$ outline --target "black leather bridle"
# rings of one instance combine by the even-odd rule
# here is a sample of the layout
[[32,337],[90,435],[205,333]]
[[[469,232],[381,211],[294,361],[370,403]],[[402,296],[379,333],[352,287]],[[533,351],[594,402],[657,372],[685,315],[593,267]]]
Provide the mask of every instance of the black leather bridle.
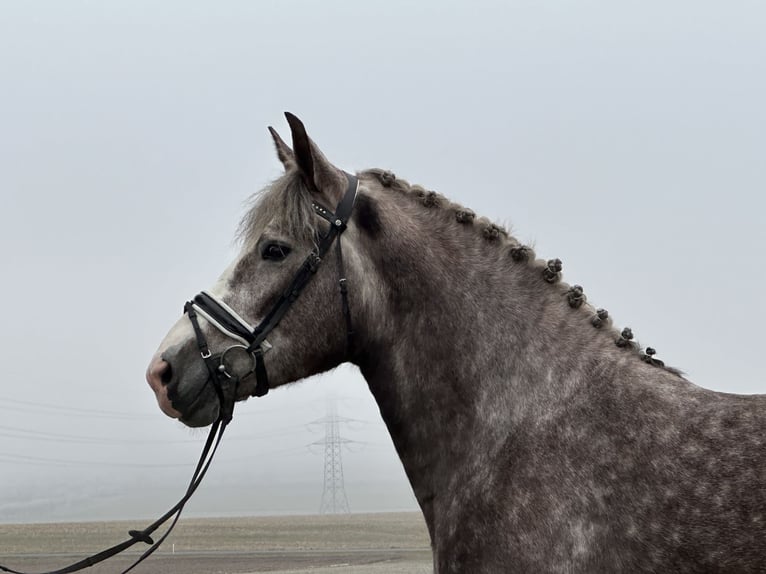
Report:
[[[277,325],[313,277],[332,245],[336,243],[342,310],[347,328],[347,352],[351,348],[353,334],[340,236],[346,229],[356,198],[359,182],[355,176],[345,173],[348,183],[346,191],[334,213],[315,201],[313,205],[315,213],[330,223],[329,230],[318,239],[315,247],[306,258],[281,296],[259,324],[254,328],[222,301],[204,291],[185,304],[184,309],[192,324],[201,356],[206,365],[219,400],[219,416],[212,425],[190,483],[183,497],[161,517],[143,530],[129,530],[129,539],[61,569],[39,574],[66,574],[87,568],[105,560],[141,542],[151,545],[131,566],[121,572],[126,574],[154,552],[168,536],[177,522],[185,505],[199,486],[210,465],[227,426],[231,420],[239,382],[250,375],[256,375],[256,384],[252,395],[261,397],[269,391],[269,384],[263,355],[271,347],[265,339]],[[211,352],[199,324],[200,314],[221,332],[240,342],[215,355]],[[251,357],[253,368],[239,375],[232,366],[233,361],[226,360],[236,352]],[[151,535],[172,517],[170,525],[158,540],[153,540]],[[28,574],[1,565],[0,571],[16,574]]]
[[[263,355],[272,347],[265,339],[279,323],[313,277],[332,245],[336,244],[342,310],[347,327],[347,346],[351,344],[353,335],[340,237],[345,230],[353,208],[358,189],[358,178],[345,173],[348,182],[346,190],[334,213],[316,202],[312,202],[315,213],[330,223],[329,231],[317,239],[316,246],[309,254],[277,301],[257,326],[253,327],[226,304],[210,293],[203,291],[185,304],[184,309],[190,320],[194,330],[200,354],[206,365],[219,400],[221,412],[219,416],[227,423],[231,418],[238,387],[241,380],[252,375],[256,376],[256,384],[251,396],[261,397],[269,392],[269,383]],[[240,342],[216,354],[212,353],[198,319],[200,314],[214,327],[226,336]],[[246,357],[251,367],[243,372],[238,372],[231,359],[238,354]]]

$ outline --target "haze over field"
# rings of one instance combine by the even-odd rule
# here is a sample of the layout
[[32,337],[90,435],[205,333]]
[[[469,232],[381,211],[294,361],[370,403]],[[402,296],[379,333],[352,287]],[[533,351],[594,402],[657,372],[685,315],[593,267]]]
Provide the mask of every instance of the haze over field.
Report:
[[[766,4],[753,1],[544,2],[248,1],[10,2],[0,7],[0,300],[3,304],[0,338],[0,523],[158,516],[180,496],[205,437],[161,415],[143,377],[148,360],[189,297],[212,284],[238,250],[232,238],[248,197],[281,173],[266,126],[290,135],[282,111],[295,112],[333,162],[348,170],[382,166],[507,225],[521,240],[534,243],[540,258],[561,257],[566,281],[583,285],[590,302],[608,309],[618,325],[632,327],[639,340],[702,386],[737,393],[766,392],[760,360],[766,311],[762,293],[766,130]],[[317,512],[322,489],[322,448],[311,444],[322,439],[327,396],[335,396],[349,446],[343,457],[349,503],[353,511],[415,510],[415,502],[377,409],[356,368],[348,367],[238,405],[217,459],[187,511],[188,516]]]
[[[427,529],[420,512],[318,516],[294,516],[209,519],[183,519],[166,544],[134,571],[191,574],[269,572],[273,574],[323,573],[334,574],[412,574],[433,572],[432,559]],[[134,526],[129,522],[0,525],[3,561],[12,561],[15,569],[37,572],[61,567],[63,553],[70,553],[75,542],[82,553],[96,551],[125,537],[125,530]],[[140,554],[141,549],[133,548],[124,554],[88,569],[91,574],[107,574],[127,568]]]

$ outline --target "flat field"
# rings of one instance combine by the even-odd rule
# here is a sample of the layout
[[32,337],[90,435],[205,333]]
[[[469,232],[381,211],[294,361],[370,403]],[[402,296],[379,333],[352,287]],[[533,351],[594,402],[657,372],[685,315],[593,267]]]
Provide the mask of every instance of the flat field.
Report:
[[[431,554],[426,528],[420,513],[383,513],[324,516],[296,516],[196,519],[182,519],[160,549],[132,571],[136,573],[189,574],[246,574],[260,572],[287,574],[429,574],[432,570]],[[37,572],[56,569],[126,539],[128,529],[144,528],[150,521],[0,525],[0,564],[20,571]],[[85,570],[87,574],[118,573],[141,554],[135,546],[125,554]]]

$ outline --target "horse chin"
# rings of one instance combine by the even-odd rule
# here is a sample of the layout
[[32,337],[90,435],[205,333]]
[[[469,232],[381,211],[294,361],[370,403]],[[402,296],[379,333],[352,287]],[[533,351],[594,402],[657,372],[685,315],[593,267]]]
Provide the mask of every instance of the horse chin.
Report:
[[168,391],[168,396],[172,405],[174,410],[179,413],[178,420],[187,426],[195,428],[207,426],[211,424],[218,418],[219,410],[219,404],[217,395],[214,390],[211,382],[208,380],[196,395],[189,398],[188,393],[182,394],[179,390],[178,385],[171,385]]
[[206,427],[216,421],[219,415],[219,407],[217,403],[210,403],[205,405],[205,407],[185,414],[178,419],[187,426],[193,428]]

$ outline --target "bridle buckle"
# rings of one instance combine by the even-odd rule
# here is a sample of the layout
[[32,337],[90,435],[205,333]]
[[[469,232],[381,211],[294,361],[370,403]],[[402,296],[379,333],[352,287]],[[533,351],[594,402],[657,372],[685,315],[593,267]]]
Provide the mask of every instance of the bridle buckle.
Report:
[[315,252],[311,252],[307,259],[307,264],[309,268],[312,273],[316,273],[323,259]]

